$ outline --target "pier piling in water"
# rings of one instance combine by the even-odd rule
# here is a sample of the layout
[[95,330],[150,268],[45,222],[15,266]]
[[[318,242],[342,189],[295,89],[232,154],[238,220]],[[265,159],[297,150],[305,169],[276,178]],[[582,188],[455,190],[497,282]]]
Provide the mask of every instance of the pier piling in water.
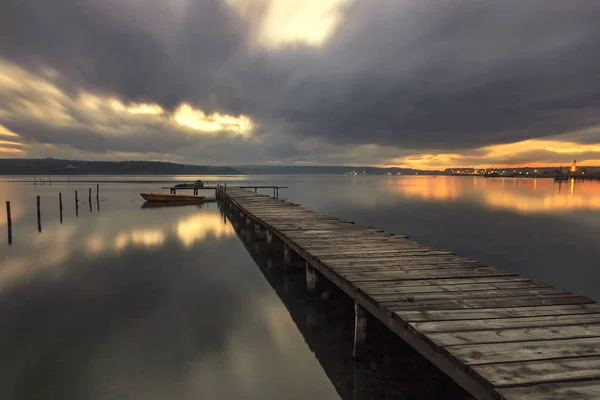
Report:
[[39,195],[37,197],[37,216],[38,228],[38,232],[42,232],[41,219],[41,199]]
[[354,335],[353,356],[356,358],[364,355],[365,349],[366,336],[367,324],[367,313],[363,307],[357,303],[355,303],[355,312]]
[[12,227],[11,208],[10,201],[6,201],[7,220],[8,238],[8,245],[12,244]]
[[99,184],[97,184],[96,191],[96,200],[99,201]]
[[63,193],[59,192],[59,206],[60,222],[62,225],[63,221],[63,209],[62,198],[62,194]]
[[78,192],[76,189],[75,194],[75,203],[76,217],[78,217],[79,202],[78,199]]

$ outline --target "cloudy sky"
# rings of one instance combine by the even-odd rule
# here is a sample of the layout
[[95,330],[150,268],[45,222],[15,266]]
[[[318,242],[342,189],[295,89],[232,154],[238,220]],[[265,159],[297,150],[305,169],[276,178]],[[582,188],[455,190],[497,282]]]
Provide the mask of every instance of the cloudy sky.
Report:
[[91,159],[145,159],[206,164],[364,164],[433,168],[461,166],[568,164],[574,158],[581,164],[600,164],[600,0],[73,0],[2,0],[0,6],[0,157],[45,157]]

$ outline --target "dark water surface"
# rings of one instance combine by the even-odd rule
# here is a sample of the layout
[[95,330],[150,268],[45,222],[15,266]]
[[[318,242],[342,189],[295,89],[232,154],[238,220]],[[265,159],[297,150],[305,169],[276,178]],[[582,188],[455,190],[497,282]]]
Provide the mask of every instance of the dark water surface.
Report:
[[[330,301],[306,300],[303,276],[283,276],[267,262],[267,255],[249,232],[236,232],[214,203],[198,206],[143,208],[139,192],[154,191],[164,185],[150,181],[164,177],[127,178],[141,183],[117,183],[125,178],[96,178],[113,181],[101,184],[100,201],[87,202],[89,183],[56,183],[42,186],[16,182],[23,177],[0,179],[0,201],[11,200],[14,244],[8,246],[4,205],[0,219],[0,399],[350,399],[393,398],[404,399],[465,398],[465,394],[378,324],[370,325],[371,358],[357,365],[351,361],[352,308],[345,297],[333,289]],[[545,179],[490,179],[463,177],[260,176],[256,177],[204,177],[229,184],[278,184],[290,186],[279,195],[313,210],[409,236],[417,240],[600,300],[600,182],[555,183]],[[41,195],[41,234],[36,219],[36,195]],[[58,193],[63,195],[63,223],[59,220]],[[78,190],[80,204],[76,211],[73,191]]]

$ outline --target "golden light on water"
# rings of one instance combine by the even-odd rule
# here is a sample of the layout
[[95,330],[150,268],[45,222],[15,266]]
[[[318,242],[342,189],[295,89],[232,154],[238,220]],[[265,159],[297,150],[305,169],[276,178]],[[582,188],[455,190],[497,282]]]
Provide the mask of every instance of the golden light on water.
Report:
[[393,191],[397,191],[410,198],[419,198],[428,200],[449,201],[460,200],[497,208],[507,209],[526,214],[533,213],[546,213],[565,212],[580,209],[600,209],[600,181],[594,181],[576,182],[573,178],[568,182],[556,182],[552,179],[486,178],[475,177],[471,178],[445,177],[411,177],[407,179],[389,179],[388,188]]
[[230,224],[224,224],[222,219],[219,215],[209,214],[199,214],[183,219],[178,222],[175,229],[176,234],[181,243],[186,247],[191,247],[194,243],[205,240],[208,237],[218,238],[231,236],[235,234],[235,232]]
[[121,233],[117,235],[114,241],[115,248],[119,250],[131,245],[145,247],[152,247],[161,245],[164,243],[166,236],[164,232],[159,229],[136,229],[129,232]]

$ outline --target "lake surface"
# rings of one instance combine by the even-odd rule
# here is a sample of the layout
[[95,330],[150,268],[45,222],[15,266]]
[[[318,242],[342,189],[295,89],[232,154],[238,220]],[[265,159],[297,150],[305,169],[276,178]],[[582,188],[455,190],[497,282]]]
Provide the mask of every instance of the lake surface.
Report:
[[[556,182],[548,179],[394,176],[253,176],[241,177],[72,177],[69,184],[54,176],[42,186],[19,182],[29,177],[0,177],[0,202],[11,200],[13,243],[8,245],[4,205],[0,217],[0,399],[273,399],[468,398],[442,374],[376,324],[370,326],[371,359],[356,365],[351,359],[352,311],[343,295],[335,292],[328,301],[305,300],[303,276],[286,276],[266,270],[267,255],[256,249],[253,238],[238,234],[220,212],[216,203],[180,207],[142,208],[141,191],[155,191],[166,184],[156,181],[200,179],[231,184],[285,184],[279,195],[315,211],[377,227],[496,266],[600,300],[600,182]],[[36,196],[41,196],[41,232],[37,231]],[[76,180],[102,180],[97,203],[94,183],[76,183]],[[57,193],[63,195],[63,219],[61,224]],[[94,187],[91,204],[88,200],[89,187]],[[75,189],[81,202],[76,210]]]

